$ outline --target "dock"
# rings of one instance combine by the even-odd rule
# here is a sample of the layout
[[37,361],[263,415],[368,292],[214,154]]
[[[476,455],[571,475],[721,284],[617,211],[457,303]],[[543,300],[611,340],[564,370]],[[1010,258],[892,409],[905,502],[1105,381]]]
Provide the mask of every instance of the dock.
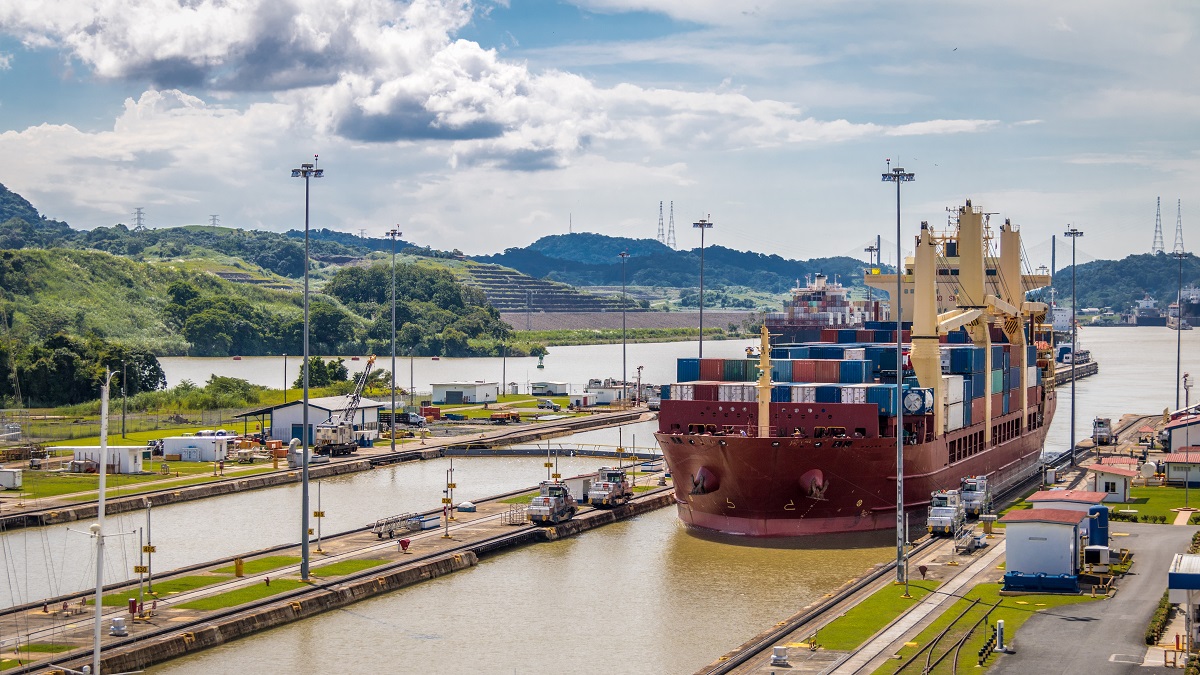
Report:
[[1097,374],[1099,370],[1097,361],[1090,361],[1086,363],[1075,365],[1064,365],[1060,364],[1056,365],[1054,378],[1056,386],[1068,383],[1075,380]]
[[[106,636],[103,642],[102,672],[134,671],[194,652],[474,566],[483,557],[518,546],[566,538],[675,503],[672,486],[651,487],[625,505],[605,510],[586,506],[572,520],[544,528],[513,517],[521,508],[504,500],[535,489],[530,488],[475,502],[476,512],[455,512],[448,526],[440,508],[419,514],[413,519],[437,522],[439,526],[392,538],[373,532],[373,525],[322,538],[311,558],[310,584],[299,581],[299,544],[283,546],[191,566],[156,576],[153,583],[160,597],[145,596],[138,607],[138,584],[134,581],[105,589],[105,598],[115,598],[117,603],[103,614],[106,633],[114,618],[126,619],[127,636]],[[44,670],[50,663],[77,668],[90,661],[94,611],[87,603],[91,592],[68,595],[0,611],[0,652],[13,653],[12,635],[23,645],[53,643],[77,646],[69,651],[54,653],[20,651],[33,659],[4,672],[26,673]]]

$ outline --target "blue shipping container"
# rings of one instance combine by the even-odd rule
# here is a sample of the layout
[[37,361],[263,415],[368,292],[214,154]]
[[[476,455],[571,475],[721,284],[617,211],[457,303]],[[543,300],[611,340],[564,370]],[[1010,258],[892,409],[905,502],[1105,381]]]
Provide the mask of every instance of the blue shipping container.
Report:
[[791,402],[791,383],[772,386],[771,397],[771,402]]
[[660,390],[660,400],[670,400],[670,385],[661,385]]
[[677,362],[677,382],[692,382],[700,380],[700,367],[698,358],[680,358]]
[[843,384],[860,384],[870,382],[873,378],[873,369],[870,360],[844,360],[840,362],[840,371],[839,382]]
[[973,423],[971,418],[972,412],[972,407],[969,401],[965,401],[963,405],[963,413],[964,417],[963,422],[964,427],[969,426]]
[[790,353],[788,348],[778,347],[771,349],[770,354],[770,358],[775,359],[784,359],[791,358]]
[[788,349],[788,354],[787,358],[794,359],[802,359],[809,358],[809,347],[805,346],[790,346]]
[[841,403],[841,387],[837,385],[823,385],[816,388],[815,394],[816,402],[821,403]]
[[1027,355],[1027,365],[1033,365],[1036,361],[1036,347],[1033,345],[1029,345],[1026,347]]
[[837,342],[840,344],[853,343],[857,341],[857,330],[853,329],[838,329],[838,338]]
[[1004,357],[1004,350],[1002,345],[994,344],[991,347],[992,369],[999,369]]
[[826,345],[813,345],[808,348],[808,358],[815,359],[842,359],[846,348],[844,346]]
[[982,397],[988,394],[988,382],[986,373],[982,372],[978,372],[970,374],[970,379],[973,393],[976,398]]
[[1019,389],[1021,385],[1021,375],[1019,367],[1014,367],[1009,369],[1010,376],[1009,377],[1009,387],[1012,389]]
[[973,400],[973,381],[969,378],[964,378],[963,383],[963,395],[964,407],[969,409],[971,401]]
[[1005,392],[1002,397],[1002,414],[1008,414],[1010,411],[1010,396],[1008,392]]
[[[790,382],[792,379],[792,364],[790,360],[773,360],[771,363],[771,378],[773,382]],[[754,370],[754,379],[757,379],[758,373],[757,366]]]

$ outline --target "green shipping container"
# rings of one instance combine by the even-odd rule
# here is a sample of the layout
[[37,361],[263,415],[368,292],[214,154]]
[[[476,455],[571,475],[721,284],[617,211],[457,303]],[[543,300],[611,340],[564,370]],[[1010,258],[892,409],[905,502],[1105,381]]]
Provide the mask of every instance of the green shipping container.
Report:
[[723,376],[724,381],[729,382],[737,382],[746,381],[745,371],[746,361],[737,359],[727,359],[724,361]]
[[990,385],[990,394],[998,394],[1003,392],[1003,386],[1004,380],[1003,378],[1004,370],[991,370]]

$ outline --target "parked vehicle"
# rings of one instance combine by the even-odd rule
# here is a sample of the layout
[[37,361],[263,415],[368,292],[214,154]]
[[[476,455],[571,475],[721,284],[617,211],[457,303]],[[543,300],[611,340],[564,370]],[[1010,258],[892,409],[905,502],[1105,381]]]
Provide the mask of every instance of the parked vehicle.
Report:
[[630,485],[626,477],[626,470],[619,468],[603,467],[598,470],[596,478],[587,494],[589,504],[600,507],[611,507],[623,504],[630,500],[633,495]]
[[561,406],[553,401],[548,399],[539,399],[537,403],[537,408],[542,409],[548,409],[556,412],[561,410]]
[[1112,423],[1110,418],[1106,418],[1096,417],[1093,422],[1093,440],[1096,445],[1109,445],[1115,443],[1112,427]]
[[966,517],[964,505],[958,490],[942,490],[932,493],[928,511],[927,528],[932,535],[956,536],[965,524]]
[[520,422],[520,413],[516,411],[504,411],[492,413],[489,418],[490,422],[494,424],[504,424]]
[[535,524],[548,525],[556,524],[570,519],[577,513],[577,505],[569,490],[568,486],[563,483],[554,481],[542,481],[539,486],[539,495],[532,497],[528,511],[531,522]]
[[353,420],[359,406],[362,393],[375,361],[375,356],[371,355],[356,383],[356,387],[347,399],[346,408],[332,414],[328,420],[316,426],[314,450],[318,455],[335,456],[349,455],[356,452],[359,447],[355,437]]
[[992,512],[992,498],[988,484],[987,476],[968,476],[961,479],[961,494],[967,516],[975,517]]

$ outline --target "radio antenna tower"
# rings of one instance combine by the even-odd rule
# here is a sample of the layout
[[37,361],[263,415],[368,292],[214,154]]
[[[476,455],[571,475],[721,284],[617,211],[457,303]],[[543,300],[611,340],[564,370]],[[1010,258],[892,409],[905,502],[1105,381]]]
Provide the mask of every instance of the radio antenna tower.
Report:
[[1164,254],[1164,244],[1161,220],[1161,196],[1156,200],[1156,220],[1154,238],[1151,254]]
[[144,228],[144,211],[143,207],[136,207],[134,212],[135,220],[135,229],[139,230]]
[[664,226],[663,207],[663,203],[660,199],[656,239],[661,243],[665,243],[666,240]]
[[665,244],[674,250],[676,247],[676,239],[674,219],[673,208],[673,199],[670,203],[669,219],[668,232]]
[[1183,239],[1181,216],[1181,200],[1177,200],[1177,223],[1174,247],[1173,246],[1173,253],[1185,254],[1185,249]]
[[211,214],[210,217],[210,226],[214,227],[214,228],[218,226],[219,219],[217,214]]

